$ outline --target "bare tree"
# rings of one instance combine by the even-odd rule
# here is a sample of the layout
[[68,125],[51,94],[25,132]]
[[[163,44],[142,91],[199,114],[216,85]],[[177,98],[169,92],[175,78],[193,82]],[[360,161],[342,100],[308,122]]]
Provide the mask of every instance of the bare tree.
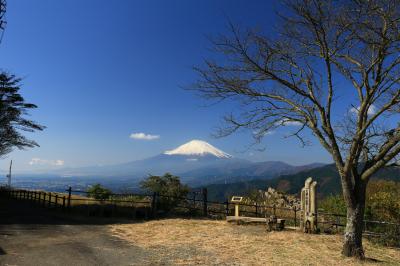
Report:
[[[239,112],[233,112],[224,118],[227,123],[219,132],[220,136],[229,135],[241,128],[247,128],[255,132],[255,137],[258,141],[269,131],[293,122],[300,125],[293,133],[303,144],[307,144],[306,134],[309,130],[331,155],[340,174],[343,193],[347,208],[347,222],[343,250],[343,255],[364,258],[362,235],[366,187],[371,176],[385,166],[396,163],[396,157],[400,151],[400,134],[399,113],[400,109],[399,68],[400,61],[399,0],[351,0],[347,1],[321,0],[287,0],[282,13],[278,14],[280,23],[274,36],[251,29],[244,31],[230,24],[231,34],[218,36],[211,41],[220,60],[205,60],[205,66],[196,68],[200,76],[193,88],[206,98],[218,100],[230,99],[242,103]],[[346,101],[338,96],[345,97],[350,102],[346,109],[342,106]]]

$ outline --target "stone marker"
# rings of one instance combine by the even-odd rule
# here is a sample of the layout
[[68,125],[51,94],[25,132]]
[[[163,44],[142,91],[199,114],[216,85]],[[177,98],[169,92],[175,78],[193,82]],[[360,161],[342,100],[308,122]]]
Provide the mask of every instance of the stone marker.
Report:
[[306,179],[304,188],[302,188],[301,193],[301,213],[300,228],[306,233],[318,233],[317,224],[317,206],[316,193],[316,189],[317,181],[312,181],[311,177]]

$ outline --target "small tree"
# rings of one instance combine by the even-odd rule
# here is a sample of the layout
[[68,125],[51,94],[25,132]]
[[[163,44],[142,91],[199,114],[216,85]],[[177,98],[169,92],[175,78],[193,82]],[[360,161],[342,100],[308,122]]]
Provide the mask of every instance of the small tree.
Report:
[[95,185],[91,187],[87,190],[87,194],[88,196],[96,199],[103,200],[110,198],[112,191],[108,189],[103,187],[99,184],[95,184]]
[[[219,131],[219,136],[226,136],[242,128],[250,129],[258,142],[269,131],[290,124],[299,126],[291,135],[299,139],[303,145],[309,144],[303,132],[310,132],[331,155],[340,174],[343,193],[347,209],[347,224],[344,236],[343,255],[364,258],[362,238],[366,188],[370,177],[383,167],[396,163],[396,157],[400,151],[400,126],[399,122],[400,102],[400,58],[398,54],[400,50],[400,2],[396,0],[346,1],[320,0],[286,0],[280,16],[281,22],[276,35],[268,36],[257,30],[242,31],[231,24],[231,35],[218,37],[213,40],[213,46],[220,57],[219,61],[207,60],[204,67],[195,68],[200,77],[193,87],[208,99],[222,100],[231,99],[240,103],[239,112],[230,114],[225,117],[227,125]],[[340,95],[347,101],[336,101]]]
[[17,149],[31,148],[39,145],[35,141],[27,139],[26,137],[21,134],[21,131],[31,132],[44,129],[44,127],[31,120],[24,118],[24,116],[28,114],[28,110],[36,108],[36,105],[25,102],[24,98],[19,93],[20,85],[20,79],[14,76],[1,71],[0,76],[0,158],[12,151],[15,146]]
[[158,193],[159,197],[158,207],[166,211],[169,211],[173,208],[186,197],[189,191],[189,187],[181,183],[179,177],[167,173],[162,176],[153,176],[151,175],[146,179],[141,182],[141,188],[150,193]]

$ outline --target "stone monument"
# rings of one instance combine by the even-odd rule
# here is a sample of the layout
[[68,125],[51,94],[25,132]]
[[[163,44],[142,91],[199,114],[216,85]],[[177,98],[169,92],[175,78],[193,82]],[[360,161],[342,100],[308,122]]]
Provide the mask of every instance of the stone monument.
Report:
[[301,213],[300,228],[306,233],[318,233],[317,224],[317,207],[316,192],[316,188],[317,182],[313,181],[311,177],[306,179],[305,184],[301,191]]

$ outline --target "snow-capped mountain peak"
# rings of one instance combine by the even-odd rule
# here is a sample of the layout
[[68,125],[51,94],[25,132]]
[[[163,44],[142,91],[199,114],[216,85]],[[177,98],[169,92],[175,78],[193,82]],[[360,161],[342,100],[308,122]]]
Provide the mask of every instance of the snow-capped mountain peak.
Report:
[[200,140],[193,140],[180,146],[175,149],[163,152],[165,153],[163,154],[170,155],[201,155],[199,156],[211,155],[215,156],[219,158],[231,158],[232,156],[220,150],[208,143],[204,141]]

